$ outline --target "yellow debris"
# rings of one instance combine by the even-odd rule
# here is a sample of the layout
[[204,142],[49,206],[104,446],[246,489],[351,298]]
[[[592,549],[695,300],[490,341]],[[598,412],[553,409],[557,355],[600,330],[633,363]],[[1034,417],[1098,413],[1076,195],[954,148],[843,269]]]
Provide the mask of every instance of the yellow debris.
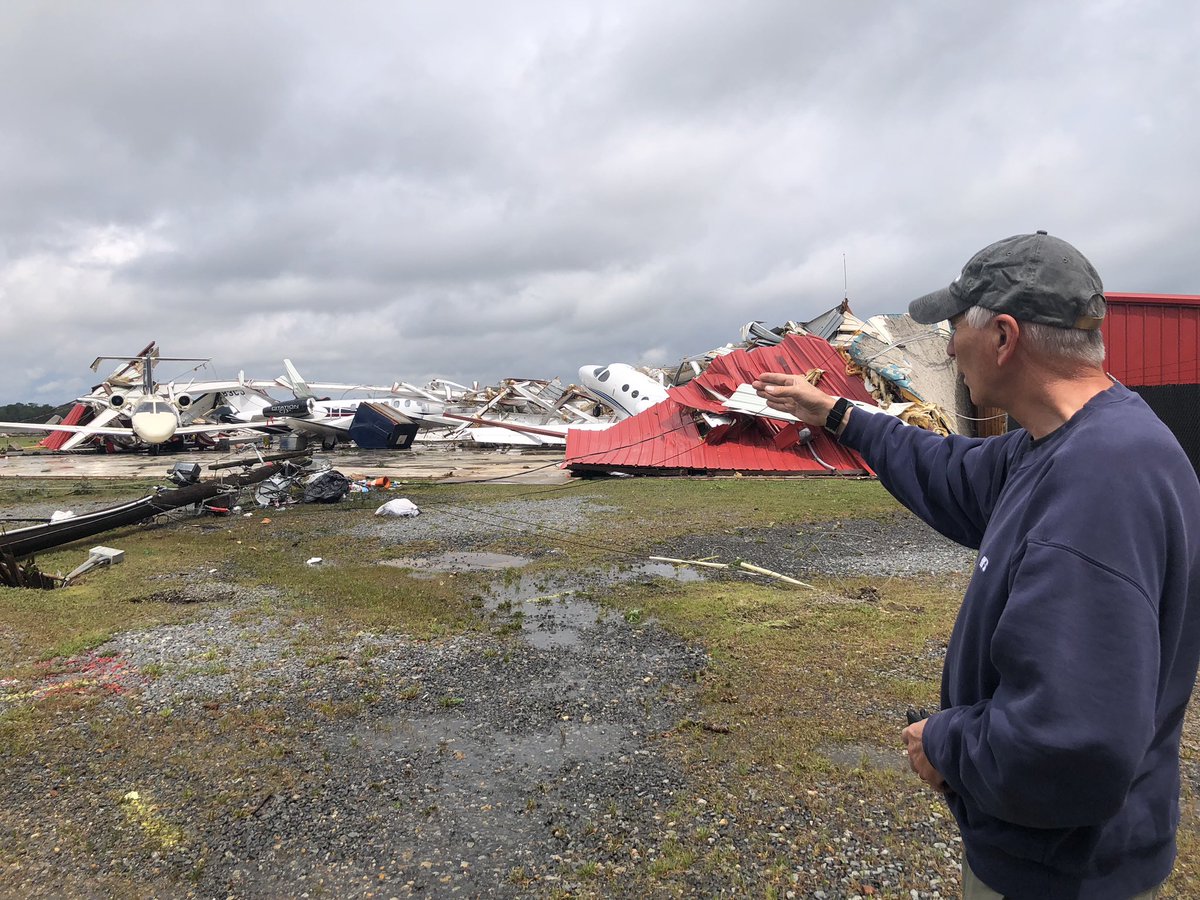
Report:
[[910,407],[900,414],[899,418],[906,423],[946,436],[952,433],[950,424],[939,406],[919,401],[914,401]]
[[123,796],[121,804],[128,819],[140,827],[147,837],[162,849],[172,849],[183,841],[183,833],[157,814],[154,806],[143,800],[138,791],[129,791]]

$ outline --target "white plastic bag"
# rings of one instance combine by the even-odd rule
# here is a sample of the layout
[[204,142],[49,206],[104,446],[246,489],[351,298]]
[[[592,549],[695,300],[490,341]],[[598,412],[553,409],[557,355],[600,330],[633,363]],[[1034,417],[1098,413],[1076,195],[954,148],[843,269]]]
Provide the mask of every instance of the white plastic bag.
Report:
[[376,516],[412,517],[419,515],[420,511],[418,507],[411,501],[405,498],[398,498],[386,502],[375,511]]

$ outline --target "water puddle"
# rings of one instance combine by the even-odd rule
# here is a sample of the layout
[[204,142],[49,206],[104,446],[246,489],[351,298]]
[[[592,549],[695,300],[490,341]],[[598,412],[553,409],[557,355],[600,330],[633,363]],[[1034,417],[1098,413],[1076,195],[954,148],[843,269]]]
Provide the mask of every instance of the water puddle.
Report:
[[588,586],[580,585],[580,580],[546,575],[523,575],[494,583],[485,595],[485,606],[491,611],[510,616],[512,621],[519,622],[522,635],[530,644],[539,649],[568,648],[579,644],[581,632],[617,618],[615,613],[590,600],[590,591],[605,589],[615,584],[659,578],[688,582],[702,579],[703,575],[695,569],[662,563],[647,562],[627,567],[609,567],[589,573]]
[[526,558],[509,554],[461,551],[425,557],[403,557],[380,560],[378,564],[410,570],[413,578],[435,578],[442,573],[487,572],[506,572],[506,576],[491,584],[484,595],[484,607],[500,616],[508,616],[513,631],[519,629],[523,637],[534,647],[542,650],[577,646],[582,632],[615,618],[615,614],[590,600],[589,592],[625,582],[664,579],[687,583],[704,579],[703,572],[695,568],[659,562],[645,562],[628,566],[603,568],[589,572],[586,577],[539,574],[517,574],[517,570],[532,562]]
[[378,564],[414,570],[414,575],[419,578],[423,572],[436,573],[482,571],[502,571],[506,569],[523,567],[531,561],[527,558],[499,553],[471,552],[449,552],[429,557],[405,557],[381,560]]

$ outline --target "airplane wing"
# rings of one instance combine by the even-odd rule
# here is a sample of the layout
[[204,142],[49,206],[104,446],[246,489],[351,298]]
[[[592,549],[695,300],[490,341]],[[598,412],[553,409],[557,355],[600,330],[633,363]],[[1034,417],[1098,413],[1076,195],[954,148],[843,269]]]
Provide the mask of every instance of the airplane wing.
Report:
[[[95,426],[91,424],[79,425],[58,425],[6,422],[0,422],[0,432],[13,431],[42,432],[47,433],[60,432],[86,436],[138,437],[132,429],[127,427],[117,427]],[[267,427],[265,423],[259,424],[221,424],[182,426],[174,430],[173,435],[229,433],[240,431],[259,431]]]
[[388,395],[415,392],[423,395],[427,393],[418,389],[396,383],[389,385],[374,385],[322,382],[305,382],[306,387],[312,392],[332,395],[353,393],[358,394],[384,394]]
[[89,440],[91,436],[98,433],[95,429],[109,427],[109,423],[120,417],[122,411],[112,408],[106,408],[95,415],[91,421],[81,426],[77,426],[78,430],[58,448],[64,451],[72,450]]
[[95,426],[90,424],[82,425],[53,425],[26,423],[0,422],[0,432],[13,431],[19,431],[49,433],[59,432],[77,435],[95,435],[132,436],[134,432],[129,428]]
[[211,393],[243,389],[247,386],[248,382],[233,380],[217,380],[203,381],[196,380],[187,382],[169,382],[166,386],[170,393],[188,393],[192,394]]
[[303,433],[319,437],[334,437],[343,440],[349,440],[349,417],[347,417],[347,425],[343,427],[320,421],[289,417],[285,417],[278,421],[282,421],[295,432]]
[[191,425],[178,427],[172,434],[181,435],[231,433],[246,431],[263,432],[269,428],[266,423],[227,423],[223,424]]

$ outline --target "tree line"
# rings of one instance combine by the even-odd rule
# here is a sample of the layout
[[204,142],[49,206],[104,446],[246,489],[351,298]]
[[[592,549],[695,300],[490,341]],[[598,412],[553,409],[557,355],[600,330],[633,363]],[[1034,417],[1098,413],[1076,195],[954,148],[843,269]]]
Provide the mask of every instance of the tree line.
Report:
[[57,413],[61,416],[67,407],[57,407],[45,404],[23,403],[0,404],[0,420],[14,422],[42,423]]

